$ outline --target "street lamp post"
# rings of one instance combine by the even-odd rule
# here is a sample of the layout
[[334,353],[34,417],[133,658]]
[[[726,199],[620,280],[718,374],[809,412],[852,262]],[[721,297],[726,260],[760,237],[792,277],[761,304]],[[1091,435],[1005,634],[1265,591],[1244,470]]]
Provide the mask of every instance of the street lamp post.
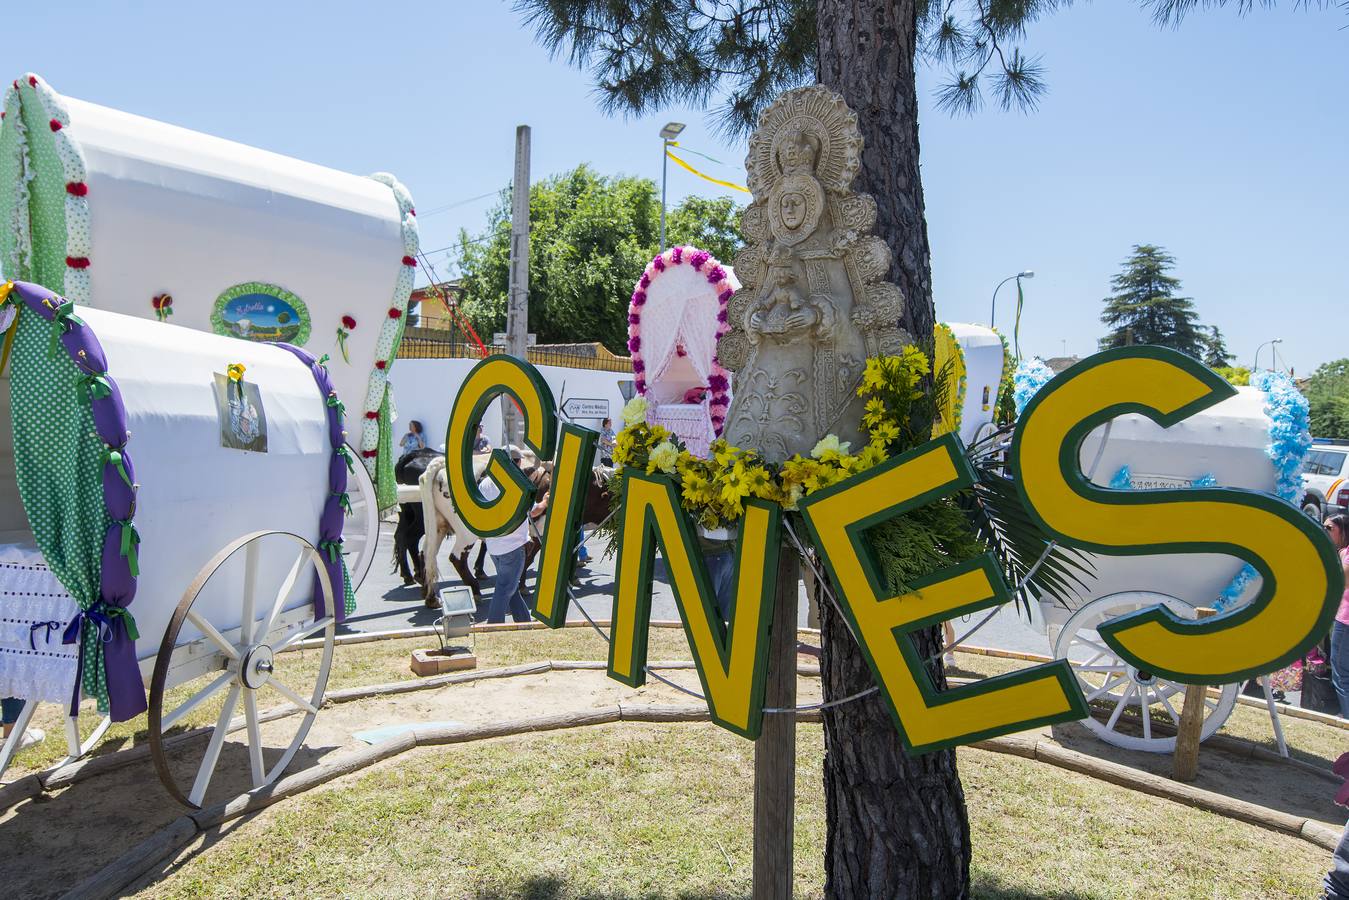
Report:
[[[990,313],[990,323],[989,327],[993,328],[995,324],[996,304],[996,298],[1001,287],[1009,281],[1015,280],[1019,283],[1022,278],[1028,279],[1033,278],[1035,274],[1033,270],[1024,270],[1002,280],[995,288],[992,297]],[[1019,357],[1019,346],[1017,346],[1014,351]]]
[[1274,338],[1259,345],[1256,350],[1252,366],[1252,372],[1258,371],[1258,363],[1259,355],[1264,346],[1271,346],[1272,355],[1276,353],[1274,346],[1282,342],[1282,338]]
[[668,166],[668,148],[685,128],[685,124],[676,122],[669,122],[661,130],[659,134],[663,141],[662,154],[661,208],[660,217],[660,252],[664,252],[666,229],[665,225],[666,211],[666,189]]

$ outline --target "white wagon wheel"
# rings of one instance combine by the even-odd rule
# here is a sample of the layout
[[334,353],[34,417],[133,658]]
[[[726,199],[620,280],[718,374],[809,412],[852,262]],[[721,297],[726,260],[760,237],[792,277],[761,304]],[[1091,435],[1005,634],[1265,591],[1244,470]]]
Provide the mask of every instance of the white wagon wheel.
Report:
[[350,509],[345,518],[343,532],[343,554],[351,580],[353,593],[359,588],[369,571],[374,560],[379,536],[380,519],[375,487],[367,469],[361,460],[360,453],[348,445],[349,456],[356,462],[348,478],[348,495]]
[[[172,795],[187,806],[200,807],[215,770],[236,709],[242,699],[253,788],[259,788],[276,780],[290,763],[305,740],[323,698],[332,658],[335,633],[334,592],[319,552],[305,539],[283,531],[259,531],[233,540],[200,570],[175,610],[162,641],[152,674],[148,716],[151,753],[161,781]],[[166,731],[174,727],[183,717],[222,691],[227,692],[191,788],[184,793],[170,768]],[[242,549],[241,626],[223,632],[193,608],[210,581]],[[302,715],[288,744],[269,769],[265,764],[258,694],[268,688],[277,700],[288,700]],[[303,693],[275,676],[273,656],[321,631],[324,642],[312,689]],[[259,590],[258,568],[265,543],[269,553],[290,545],[296,559],[274,594]],[[313,597],[288,610],[281,609],[298,585],[307,592],[316,575],[325,615],[320,617]],[[186,699],[166,698],[167,692],[189,682],[194,690]],[[202,636],[180,645],[179,637],[186,622]]]
[[[1127,749],[1161,753],[1175,751],[1175,734],[1158,734],[1153,728],[1153,716],[1163,717],[1177,727],[1185,701],[1185,685],[1139,669],[1119,658],[1104,642],[1096,630],[1100,623],[1160,602],[1181,618],[1196,619],[1195,607],[1177,598],[1155,592],[1133,591],[1104,596],[1083,606],[1066,621],[1054,647],[1056,657],[1067,659],[1089,703],[1098,704],[1109,713],[1106,722],[1090,715],[1082,722],[1105,742]],[[1206,696],[1201,740],[1207,739],[1223,725],[1236,703],[1239,684],[1223,685],[1217,698]],[[1124,714],[1137,707],[1138,716]]]

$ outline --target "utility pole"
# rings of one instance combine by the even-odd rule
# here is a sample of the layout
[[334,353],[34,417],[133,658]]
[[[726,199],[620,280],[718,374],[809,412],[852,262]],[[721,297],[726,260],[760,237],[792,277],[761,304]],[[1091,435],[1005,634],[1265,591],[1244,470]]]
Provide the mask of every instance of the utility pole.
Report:
[[[530,199],[530,149],[531,133],[529,125],[521,125],[517,128],[512,205],[509,281],[506,332],[506,354],[527,361],[528,331],[528,272],[530,229],[529,215]],[[503,444],[519,444],[523,438],[523,422],[514,401],[507,395],[502,397]]]

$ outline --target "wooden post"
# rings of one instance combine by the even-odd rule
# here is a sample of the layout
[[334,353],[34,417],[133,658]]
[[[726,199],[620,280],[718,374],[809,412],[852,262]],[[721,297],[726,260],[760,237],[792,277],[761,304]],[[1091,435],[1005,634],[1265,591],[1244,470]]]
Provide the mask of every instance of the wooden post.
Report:
[[[1185,782],[1193,781],[1197,776],[1198,758],[1208,685],[1187,685],[1185,693],[1184,706],[1181,712],[1173,760],[1173,780]],[[1217,614],[1215,609],[1202,607],[1197,610],[1198,618],[1203,620]],[[1144,715],[1149,713],[1144,709]]]
[[[761,735],[755,745],[753,883],[753,900],[791,900],[793,885],[793,861],[796,716],[789,714],[766,714]],[[765,704],[767,708],[787,708],[796,706],[796,658],[799,568],[797,556],[790,548],[784,547],[779,561],[777,590],[770,639]]]
[[[506,354],[527,361],[528,331],[528,269],[530,246],[530,173],[531,131],[529,126],[517,126],[514,176],[512,184],[512,209],[506,333]],[[514,401],[508,396],[502,396],[503,443],[517,444],[522,440],[523,428]]]

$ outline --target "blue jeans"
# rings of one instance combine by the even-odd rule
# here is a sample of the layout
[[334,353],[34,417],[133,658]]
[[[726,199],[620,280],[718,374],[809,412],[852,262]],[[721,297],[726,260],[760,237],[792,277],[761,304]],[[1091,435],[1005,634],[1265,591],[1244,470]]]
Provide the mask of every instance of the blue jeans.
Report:
[[1349,900],[1349,827],[1346,827],[1333,854],[1332,863],[1332,868],[1324,878],[1323,885],[1327,896],[1331,900]]
[[24,700],[12,698],[4,698],[0,700],[0,724],[8,725],[16,722],[24,706]]
[[1330,639],[1330,660],[1333,684],[1339,701],[1341,718],[1349,718],[1349,625],[1336,621],[1333,626]]
[[504,555],[491,554],[496,572],[493,593],[488,612],[488,623],[504,623],[508,607],[515,622],[529,622],[531,618],[530,612],[520,593],[519,586],[525,567],[525,547],[522,546]]

